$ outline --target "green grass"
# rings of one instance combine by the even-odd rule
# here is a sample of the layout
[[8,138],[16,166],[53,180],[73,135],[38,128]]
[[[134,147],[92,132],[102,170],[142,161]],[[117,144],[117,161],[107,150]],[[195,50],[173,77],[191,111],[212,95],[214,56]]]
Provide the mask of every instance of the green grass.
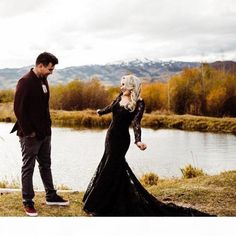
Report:
[[[180,179],[175,178],[171,179],[159,179],[156,185],[146,188],[150,192],[160,200],[167,203],[172,202],[179,205],[191,207],[219,216],[236,216],[236,171],[227,171],[218,175],[210,176],[201,176],[189,179],[180,178]],[[36,192],[35,204],[40,216],[62,216],[66,217],[73,216],[88,216],[82,209],[83,204],[82,202],[83,192],[63,192],[59,194],[70,201],[70,206],[66,207],[47,206],[45,203],[45,194],[41,192]],[[22,206],[21,199],[21,192],[16,192],[6,193],[2,192],[0,196],[0,216],[25,216]]]

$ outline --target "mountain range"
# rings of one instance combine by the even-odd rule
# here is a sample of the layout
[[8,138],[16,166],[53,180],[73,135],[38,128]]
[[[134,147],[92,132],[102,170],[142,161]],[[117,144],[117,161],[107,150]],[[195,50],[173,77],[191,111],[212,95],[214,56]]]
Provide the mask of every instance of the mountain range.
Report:
[[[64,84],[76,79],[79,79],[84,81],[93,78],[98,78],[103,84],[108,85],[119,85],[121,76],[129,73],[133,73],[137,76],[142,78],[149,82],[158,81],[167,81],[172,75],[180,73],[184,68],[190,68],[197,67],[202,63],[198,62],[168,61],[154,61],[146,59],[142,60],[136,59],[128,62],[120,61],[119,62],[102,65],[89,65],[68,67],[61,69],[55,69],[54,73],[48,78],[50,84],[57,84],[61,83]],[[34,66],[27,66],[20,68],[8,68],[0,69],[0,89],[6,89],[15,88],[18,80]],[[236,62],[227,63],[227,68],[233,66],[228,66],[233,63],[234,67],[233,68],[236,68]],[[223,67],[219,62],[215,62],[214,67]]]

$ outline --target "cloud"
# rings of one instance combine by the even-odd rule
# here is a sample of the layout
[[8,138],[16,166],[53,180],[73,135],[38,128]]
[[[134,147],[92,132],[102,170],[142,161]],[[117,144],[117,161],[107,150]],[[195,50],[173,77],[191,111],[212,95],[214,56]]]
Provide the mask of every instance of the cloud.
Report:
[[224,59],[235,59],[234,54],[236,50],[235,40],[236,28],[236,2],[232,0],[181,0],[177,1],[167,0],[131,0],[127,1],[123,0],[88,0],[84,1],[74,0],[54,0],[48,1],[44,0],[38,1],[25,0],[21,1],[15,0],[0,0],[0,26],[1,30],[0,59],[0,68],[4,64],[8,66],[16,64],[22,65],[31,64],[37,54],[45,50],[54,52],[61,58],[60,67],[80,64],[95,63],[99,64],[119,60],[132,58],[171,59],[201,60],[202,57],[215,60],[224,55]]
[[31,1],[33,0],[21,0],[19,1],[15,0],[1,0],[0,3],[0,18],[7,18],[11,17],[25,14],[29,12],[37,11],[46,5],[49,1],[45,0],[37,0]]

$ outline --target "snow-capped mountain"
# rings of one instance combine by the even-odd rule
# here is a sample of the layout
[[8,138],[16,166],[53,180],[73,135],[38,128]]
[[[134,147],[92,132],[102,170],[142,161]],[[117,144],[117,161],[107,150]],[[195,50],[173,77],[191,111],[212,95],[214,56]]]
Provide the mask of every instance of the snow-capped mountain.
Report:
[[[104,84],[111,85],[118,85],[120,81],[121,76],[130,73],[134,73],[136,76],[144,78],[148,81],[167,81],[170,76],[177,73],[181,72],[185,68],[189,68],[196,67],[200,65],[200,63],[196,62],[170,61],[161,61],[159,60],[155,61],[144,58],[143,60],[137,59],[130,61],[121,61],[107,64],[103,65],[91,65],[77,66],[69,67],[61,69],[56,69],[53,74],[49,78],[50,84],[66,83],[75,79],[85,80],[89,80],[93,77],[100,79]],[[0,89],[10,88],[14,88],[19,78],[20,78],[33,66],[28,66],[21,68],[10,68],[0,69]]]

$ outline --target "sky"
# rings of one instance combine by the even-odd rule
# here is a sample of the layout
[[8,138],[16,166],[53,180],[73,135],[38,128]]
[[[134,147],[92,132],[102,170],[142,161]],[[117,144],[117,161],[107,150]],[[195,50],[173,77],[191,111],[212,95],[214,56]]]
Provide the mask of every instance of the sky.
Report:
[[217,60],[236,60],[236,0],[230,0],[114,0],[0,0],[0,68],[13,68],[26,66],[34,64],[36,58],[41,52],[48,51],[57,56],[59,60],[58,68],[91,64],[104,64],[137,59],[162,60],[200,61],[209,62]]

